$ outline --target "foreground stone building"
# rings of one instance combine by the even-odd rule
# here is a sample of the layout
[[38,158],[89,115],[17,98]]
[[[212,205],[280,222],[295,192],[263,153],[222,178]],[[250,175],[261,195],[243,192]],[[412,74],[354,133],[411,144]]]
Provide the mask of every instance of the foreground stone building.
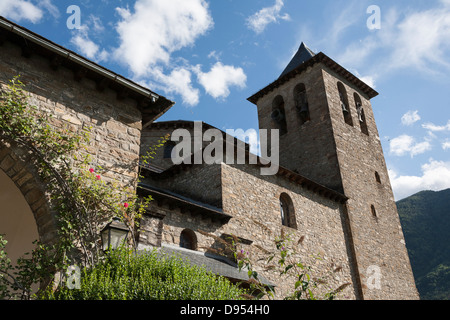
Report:
[[[297,53],[278,79],[249,98],[258,110],[260,129],[279,130],[279,167],[275,174],[262,175],[260,170],[268,165],[261,158],[241,164],[234,157],[241,151],[249,161],[248,146],[222,132],[224,150],[235,150],[234,154],[212,164],[186,161],[208,148],[211,142],[193,143],[193,154],[187,156],[182,164],[173,164],[175,145],[169,141],[159,150],[151,163],[143,167],[144,176],[137,191],[142,195],[150,195],[154,198],[142,220],[137,247],[142,250],[153,248],[180,255],[192,263],[199,264],[234,281],[247,280],[246,272],[238,272],[235,261],[224,245],[231,235],[237,237],[239,248],[250,255],[266,284],[274,284],[279,298],[291,290],[294,282],[290,279],[281,280],[276,272],[267,267],[265,259],[274,248],[275,238],[289,235],[295,250],[294,258],[311,265],[318,276],[332,270],[326,282],[333,288],[349,283],[340,296],[351,299],[414,299],[418,298],[370,101],[377,93],[323,53],[315,54],[302,43]],[[156,122],[157,118],[173,106],[173,102],[25,29],[2,18],[0,22],[0,83],[5,83],[19,73],[30,91],[32,103],[54,115],[54,126],[69,123],[75,132],[87,125],[92,126],[95,137],[88,151],[94,156],[93,166],[100,165],[109,169],[109,179],[119,181],[125,186],[136,187],[139,156],[164,136],[180,128],[198,138],[214,127],[204,123],[185,121]],[[0,232],[35,227],[35,233],[27,233],[49,242],[55,235],[53,212],[44,197],[45,187],[22,151],[14,146],[2,144],[0,148],[0,184],[10,186],[2,191],[21,199],[28,211],[22,211],[23,220],[11,219],[12,212],[2,210],[0,217]]]

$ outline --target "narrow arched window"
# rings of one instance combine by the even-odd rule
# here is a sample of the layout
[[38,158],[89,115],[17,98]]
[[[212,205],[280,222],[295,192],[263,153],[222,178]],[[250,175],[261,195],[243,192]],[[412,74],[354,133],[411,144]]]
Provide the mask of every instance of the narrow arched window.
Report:
[[284,101],[283,97],[279,95],[274,100],[272,106],[272,111],[271,116],[272,120],[275,124],[275,128],[280,130],[280,136],[281,136],[287,133],[287,125],[285,111],[284,105]]
[[371,209],[372,215],[374,218],[377,218],[377,213],[374,205],[371,205]]
[[349,107],[348,98],[346,90],[344,86],[341,82],[338,82],[337,86],[338,88],[340,104],[341,109],[342,109],[344,120],[346,123],[353,126],[352,116],[351,115],[351,111]]
[[306,88],[304,84],[302,83],[297,85],[294,89],[294,99],[296,108],[299,116],[300,121],[300,125],[310,120],[309,106],[306,92]]
[[196,250],[197,248],[197,238],[194,232],[195,231],[193,231],[189,229],[185,229],[181,232],[180,237],[180,247],[191,250]]
[[280,209],[281,219],[282,225],[292,228],[297,228],[297,227],[294,208],[293,203],[291,199],[286,193],[282,193],[279,200],[280,202]]
[[375,173],[375,178],[377,183],[381,184],[381,179],[379,174],[376,170]]
[[354,93],[354,98],[358,119],[360,125],[361,131],[362,132],[367,135],[369,134],[368,131],[365,115],[364,110],[360,96],[356,93]]

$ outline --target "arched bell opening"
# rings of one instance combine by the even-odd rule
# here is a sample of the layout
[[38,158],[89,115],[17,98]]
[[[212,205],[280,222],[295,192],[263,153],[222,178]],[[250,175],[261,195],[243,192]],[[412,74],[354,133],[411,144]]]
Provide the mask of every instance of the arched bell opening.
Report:
[[279,135],[282,136],[286,134],[287,132],[287,126],[285,110],[284,106],[285,104],[283,97],[279,95],[273,100],[272,107],[272,111],[271,116],[272,120],[275,124],[275,129],[279,129]]

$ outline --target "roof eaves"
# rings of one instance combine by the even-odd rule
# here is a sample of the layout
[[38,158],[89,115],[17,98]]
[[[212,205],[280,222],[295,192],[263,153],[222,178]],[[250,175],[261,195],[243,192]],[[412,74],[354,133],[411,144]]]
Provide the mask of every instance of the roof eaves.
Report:
[[[218,275],[228,278],[231,280],[247,282],[251,280],[248,276],[248,271],[246,267],[239,269],[236,263],[222,256],[215,255],[208,252],[203,252],[190,250],[163,243],[159,249],[159,253],[171,257],[179,258],[186,262],[200,267],[204,267],[206,270]],[[276,286],[263,276],[259,276],[260,280],[263,285],[275,287]]]
[[198,201],[192,199],[179,194],[174,193],[170,191],[162,189],[147,184],[139,183],[138,193],[141,194],[150,195],[157,201],[165,202],[170,203],[176,206],[186,208],[204,215],[214,220],[218,220],[222,222],[226,222],[233,217],[223,212],[223,210],[214,206]]
[[323,52],[319,52],[318,54],[303,63],[296,68],[282,76],[247,99],[249,101],[256,105],[259,99],[280,86],[304,71],[308,68],[318,63],[324,63],[324,65],[345,78],[348,81],[360,89],[367,95],[369,99],[370,99],[378,95],[376,91],[333,60],[327,56]]
[[[151,122],[158,118],[174,105],[175,103],[156,93],[116,73],[101,66],[96,63],[85,58],[76,53],[61,46],[35,33],[0,16],[0,34],[2,30],[14,35],[27,41],[27,45],[33,44],[41,48],[47,52],[60,57],[69,64],[71,63],[81,68],[88,70],[119,87],[123,90],[128,90],[132,92],[137,96],[144,113],[151,116]],[[151,109],[150,113],[144,109]],[[147,124],[150,119],[146,119]],[[147,105],[146,101],[150,102]],[[157,110],[154,110],[155,105]],[[151,108],[145,108],[149,106]]]

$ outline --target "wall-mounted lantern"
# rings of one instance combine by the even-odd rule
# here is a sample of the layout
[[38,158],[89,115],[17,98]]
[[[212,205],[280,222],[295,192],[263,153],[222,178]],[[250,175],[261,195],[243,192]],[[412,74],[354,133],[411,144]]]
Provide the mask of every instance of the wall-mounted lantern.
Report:
[[101,235],[103,251],[112,250],[116,249],[126,241],[129,230],[127,226],[118,217],[114,217],[113,220],[104,227],[101,232]]

